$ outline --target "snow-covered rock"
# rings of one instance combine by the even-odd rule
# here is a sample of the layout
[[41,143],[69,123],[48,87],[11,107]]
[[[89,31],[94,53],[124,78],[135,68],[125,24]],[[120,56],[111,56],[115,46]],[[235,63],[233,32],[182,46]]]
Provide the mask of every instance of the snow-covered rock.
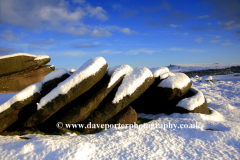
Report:
[[67,69],[72,75],[76,70],[77,69]]
[[198,90],[193,87],[191,88],[190,88],[188,92],[182,96],[174,100],[168,101],[159,95],[159,90],[157,89],[153,90],[155,89],[150,90],[153,92],[147,92],[147,93],[140,96],[140,97],[130,104],[138,113],[153,114],[158,114],[162,113],[166,114],[181,113],[195,113],[210,114],[210,112],[208,108],[207,102],[204,97],[201,91]]
[[51,59],[46,55],[33,55],[25,53],[18,53],[16,54],[15,54],[3,56],[0,57],[0,68],[1,68],[0,72],[0,76],[3,76],[8,75],[26,70],[32,69],[38,66],[40,66],[48,63]]
[[[123,79],[122,83],[121,84],[118,88],[112,90],[112,91],[104,100],[100,105],[83,123],[86,124],[90,123],[95,124],[103,124],[114,116],[136,99],[151,86],[155,79],[154,78],[150,70],[146,68],[134,68],[132,72],[128,73]],[[94,131],[94,129],[89,129],[85,128],[82,132],[88,133]]]
[[68,70],[64,69],[59,69],[54,71],[53,71],[44,77],[42,81],[43,85],[41,93],[41,97],[43,97],[47,94],[53,89],[61,82],[68,78],[71,74]]
[[170,73],[169,71],[169,77],[160,82],[159,86],[158,84],[159,91],[159,95],[165,99],[169,101],[172,100],[176,99],[182,96],[187,93],[190,88],[192,84],[188,76],[183,73]]
[[199,76],[197,74],[195,77],[196,80],[199,80]]
[[201,79],[202,82],[213,82],[213,80],[212,76],[203,76]]
[[130,104],[137,112],[142,113],[153,114],[157,114],[162,113],[171,114],[175,112],[181,113],[181,111],[177,111],[176,106],[177,102],[187,94],[192,84],[190,80],[187,76],[182,73],[178,73],[176,74],[169,72],[168,71],[169,77],[163,80],[159,80],[159,78],[156,78],[154,83],[137,99]]
[[150,71],[154,74],[152,75],[156,78],[159,77],[160,79],[164,79],[168,77],[169,76],[168,72],[169,74],[169,69],[166,67],[159,67],[157,68],[150,68]]
[[179,101],[177,105],[175,106],[183,108],[190,112],[195,113],[204,113],[209,114],[209,110],[207,106],[207,103],[202,92],[196,88],[195,87],[191,87],[189,91],[193,93],[193,96],[185,98]]
[[42,88],[42,82],[38,82],[38,83],[33,84],[21,91],[15,95],[7,101],[0,106],[0,132],[1,132],[16,121],[18,118],[18,114],[21,109],[26,106],[30,104],[36,103],[36,102],[40,97],[40,92]]
[[149,69],[145,68],[135,68],[135,69],[130,72],[130,73],[125,76],[122,83],[118,89],[118,90],[112,102],[115,103],[119,103],[119,101],[123,99],[125,96],[129,95],[129,96],[136,91],[136,89],[144,83],[147,78],[152,78],[153,76]]
[[103,77],[107,68],[107,64],[105,59],[102,57],[96,57],[91,59],[86,62],[73,74],[67,79],[64,81],[58,84],[59,85],[55,88],[40,100],[40,102],[37,107],[39,109],[23,124],[26,126],[35,126],[45,121],[61,108],[88,90]]
[[[98,107],[100,103],[114,88],[119,87],[120,83],[125,75],[131,71],[132,69],[130,66],[126,65],[120,65],[107,69],[106,73],[102,79],[94,85],[91,89],[68,104],[63,108],[59,112],[57,117],[63,117],[58,120],[64,123],[76,123],[81,121],[85,119]],[[54,118],[57,119],[59,118]]]
[[188,76],[183,73],[171,73],[169,77],[161,82],[158,86],[158,87],[165,88],[169,88],[173,89],[176,88],[181,89],[187,86],[190,82],[190,80]]
[[112,87],[110,86],[115,83],[118,79],[124,75],[125,75],[132,71],[133,69],[128,65],[120,65],[118,66],[112,67],[107,70],[107,73],[110,77],[111,75],[111,77],[108,87]]

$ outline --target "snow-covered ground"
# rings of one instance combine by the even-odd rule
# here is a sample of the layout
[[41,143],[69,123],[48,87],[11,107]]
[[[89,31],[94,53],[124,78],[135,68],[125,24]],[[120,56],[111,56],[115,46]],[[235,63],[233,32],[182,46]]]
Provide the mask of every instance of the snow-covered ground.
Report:
[[200,70],[217,69],[221,69],[228,68],[232,66],[240,66],[240,63],[204,63],[202,64],[176,64],[170,65],[170,67],[168,66],[170,71],[175,73],[176,72],[181,72],[179,71],[183,72],[194,71]]
[[[156,115],[138,114],[139,117],[154,119],[146,124],[148,125],[169,126],[173,128],[143,128],[121,129],[112,128],[96,134],[82,135],[70,134],[68,133],[61,136],[45,135],[25,135],[29,140],[20,139],[19,136],[0,136],[0,159],[240,159],[240,95],[240,76],[225,75],[219,76],[212,76],[214,80],[220,80],[222,81],[206,82],[200,82],[192,78],[193,86],[202,91],[208,102],[208,106],[212,111],[211,115],[195,114],[173,114],[169,115],[161,114]],[[189,125],[191,124],[197,124],[198,128],[181,128],[182,125]],[[0,98],[1,102],[5,97],[1,93]]]

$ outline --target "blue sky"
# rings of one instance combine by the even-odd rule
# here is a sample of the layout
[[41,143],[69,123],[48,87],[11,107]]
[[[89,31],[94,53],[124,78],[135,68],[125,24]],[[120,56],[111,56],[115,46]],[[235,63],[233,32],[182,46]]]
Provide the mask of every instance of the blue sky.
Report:
[[121,64],[127,64],[133,67],[154,67],[167,66],[171,64],[202,63],[235,63],[240,61],[240,0],[171,0],[167,1],[153,0],[122,0],[118,1],[114,0],[51,0],[23,0],[19,1],[13,0],[0,0],[0,56],[20,52],[24,53],[49,55],[52,59],[50,63],[56,66],[56,68],[78,68],[86,61],[91,58],[101,56],[106,59],[110,67]]

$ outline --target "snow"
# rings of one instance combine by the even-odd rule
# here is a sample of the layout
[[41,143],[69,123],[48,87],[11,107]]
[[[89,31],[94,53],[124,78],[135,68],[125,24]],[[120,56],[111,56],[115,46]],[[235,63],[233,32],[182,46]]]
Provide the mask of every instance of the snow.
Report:
[[33,60],[40,60],[45,59],[50,57],[47,55],[36,55],[36,58]]
[[217,69],[221,69],[228,68],[232,66],[240,66],[240,63],[204,63],[200,64],[178,64],[170,65],[169,68],[170,71],[175,73],[178,72],[183,72],[196,71],[200,70]]
[[203,93],[196,88],[195,87],[191,87],[190,90],[191,91],[195,93],[195,95],[191,97],[187,98],[184,99],[179,102],[178,103],[176,106],[184,108],[190,111],[194,110],[197,107],[202,105],[205,101]]
[[211,76],[204,76],[199,79],[202,81],[213,81],[213,77]]
[[18,101],[22,101],[28,98],[33,95],[33,94],[41,91],[42,87],[42,82],[38,82],[38,83],[33,84],[24,89],[18,93],[16,94],[11,98],[1,105],[0,106],[0,113],[6,110],[7,109],[13,104]]
[[162,79],[166,79],[169,75],[169,73],[162,73],[164,74],[160,74],[160,81]]
[[71,75],[71,74],[68,70],[64,69],[57,69],[59,70],[55,70],[46,75],[42,81],[42,83],[45,83],[56,78],[58,78],[65,74]]
[[13,54],[2,56],[0,58],[1,59],[9,58],[17,56],[28,56],[36,58],[33,60],[40,60],[45,59],[50,57],[47,55],[34,55],[26,53],[15,53],[17,54]]
[[240,81],[240,76],[233,76],[237,74],[237,73],[234,74],[230,74],[227,76],[221,75],[213,76],[211,77],[215,80],[213,81],[231,81],[235,83],[238,81]]
[[108,71],[106,71],[109,76],[111,76],[110,81],[108,85],[108,88],[110,88],[120,77],[129,73],[134,69],[128,65],[120,65],[118,66],[112,67],[108,69],[106,70]]
[[161,82],[160,83],[158,86],[158,87],[167,88],[173,88],[171,89],[177,88],[182,89],[182,88],[187,86],[190,82],[190,80],[188,76],[186,74],[182,73],[174,73],[176,74],[170,73],[169,77]]
[[147,78],[152,77],[153,77],[152,73],[148,68],[142,67],[144,68],[138,67],[140,68],[135,68],[129,73],[124,77],[122,82],[118,89],[117,93],[116,93],[114,98],[112,102],[113,103],[117,103],[125,97],[125,96],[130,95],[135,92],[136,89],[142,85]]
[[[29,134],[24,136],[31,139],[27,140],[20,139],[18,135],[12,136],[0,136],[0,159],[239,159],[240,155],[240,101],[240,76],[228,75],[220,75],[212,78],[222,80],[217,81],[212,84],[198,81],[193,78],[193,86],[202,92],[208,101],[208,106],[212,112],[210,115],[192,113],[188,114],[183,114],[175,113],[170,115],[162,114],[153,115],[149,114],[138,114],[138,117],[153,119],[153,120],[145,124],[149,125],[164,124],[168,125],[168,128],[146,128],[116,129],[114,128],[94,134],[84,135],[79,135],[67,133],[61,136],[53,135],[47,135]],[[199,128],[177,128],[183,124],[195,124],[199,124]],[[207,129],[216,130],[211,131]]]
[[50,66],[47,67],[49,68],[56,67],[54,65],[50,65]]
[[68,91],[75,86],[84,80],[98,72],[100,68],[107,64],[105,59],[102,57],[96,57],[91,59],[86,62],[75,72],[67,79],[64,81],[58,84],[58,87],[55,88],[40,100],[40,104],[39,102],[37,109],[39,110],[40,109],[49,102],[51,101],[60,94],[67,94]]
[[70,72],[75,72],[77,70],[75,69],[66,69]]
[[165,74],[169,72],[169,69],[166,67],[158,67],[156,68],[149,68],[151,72],[152,72],[154,77],[156,78],[160,76],[161,78],[162,79],[163,79],[162,76],[165,76],[166,79],[166,75],[167,75],[169,74]]

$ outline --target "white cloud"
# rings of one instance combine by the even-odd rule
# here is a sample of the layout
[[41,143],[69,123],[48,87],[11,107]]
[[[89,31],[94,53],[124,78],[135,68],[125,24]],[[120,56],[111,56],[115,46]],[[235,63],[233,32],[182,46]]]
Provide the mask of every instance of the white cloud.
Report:
[[208,35],[209,37],[213,37],[213,35],[205,34]]
[[0,38],[1,38],[9,42],[15,42],[21,40],[21,38],[22,38],[28,34],[24,33],[20,33],[18,36],[16,33],[9,29],[7,29],[1,33]]
[[214,39],[218,39],[223,37],[218,35],[214,37],[216,38]]
[[106,53],[109,53],[111,51],[109,50],[104,50],[99,53],[104,53],[102,54]]
[[94,29],[91,34],[92,37],[98,37],[107,36],[108,37],[112,35],[112,33],[111,33],[106,30],[102,28],[98,28],[100,29]]
[[220,24],[222,28],[226,29],[227,30],[235,29],[236,28],[240,28],[240,23],[236,23],[235,21],[229,21],[227,22],[221,22],[217,23]]
[[169,48],[165,50],[172,51],[180,51],[184,49],[181,48]]
[[107,12],[101,7],[99,7],[99,6],[95,8],[89,5],[88,7],[87,5],[87,10],[91,17],[95,17],[100,20],[104,21],[108,19],[107,15],[106,14]]
[[199,49],[191,49],[181,48],[177,48],[173,47],[173,48],[162,49],[162,51],[173,51],[173,52],[177,51],[188,52],[192,52],[196,53],[205,52],[205,50]]
[[51,38],[47,39],[34,39],[33,42],[34,45],[43,46],[47,46],[52,45],[55,41],[55,39]]
[[137,50],[130,50],[126,52],[125,53],[125,54],[136,55],[140,53],[148,54],[152,55],[151,54],[157,51],[153,50],[145,49],[139,49]]
[[189,34],[186,32],[182,35],[187,36]]
[[233,43],[222,43],[222,46],[224,46],[232,44]]
[[120,4],[113,4],[112,7],[112,9],[119,11],[125,10],[125,8]]
[[211,43],[215,43],[219,41],[217,40],[213,40],[209,41]]
[[202,42],[203,37],[200,37],[195,40],[195,41],[200,42]]
[[74,4],[75,3],[81,4],[87,2],[84,0],[72,0]]
[[203,16],[199,16],[198,18],[202,19],[210,17],[208,16],[210,15],[205,15]]
[[226,42],[229,42],[229,40],[226,40]]
[[55,39],[51,38],[47,39],[33,39],[31,44],[22,44],[22,47],[26,48],[28,50],[41,50],[48,49],[54,46]]
[[97,45],[101,42],[94,42],[95,45]]
[[208,21],[208,25],[211,25],[213,23],[209,22]]
[[61,54],[73,57],[81,57],[89,54],[89,52],[77,51],[69,51],[65,52],[61,53]]
[[30,50],[41,50],[43,49],[34,45],[30,45],[32,44],[28,45],[27,49]]
[[92,30],[85,27],[80,27],[68,26],[64,26],[58,29],[57,28],[54,30],[58,30],[60,32],[66,33],[74,35],[83,35],[81,36],[88,34],[92,32]]
[[[31,1],[31,3],[27,0],[16,1],[14,0],[0,0],[0,7],[1,13],[0,20],[3,25],[11,25],[24,28],[29,30],[41,32],[43,29],[56,31],[64,33],[68,33],[74,35],[82,35],[91,34],[93,31],[93,27],[89,25],[85,25],[83,22],[84,18],[95,18],[99,20],[104,21],[108,19],[107,13],[101,6],[94,7],[87,3],[83,0],[74,0],[73,3],[81,3],[81,5],[73,6],[66,0],[51,0]],[[105,36],[109,36],[109,32],[104,34],[95,34],[98,36],[100,35]]]
[[99,46],[96,45],[89,44],[87,43],[82,43],[84,44],[76,45],[75,44],[74,48],[94,48]]
[[123,28],[118,31],[121,32],[127,35],[136,34],[137,32],[133,30],[131,30],[128,28]]
[[170,27],[174,28],[181,27],[183,26],[181,25],[170,24]]
[[108,25],[104,27],[105,29],[109,31],[113,31],[120,30],[120,27],[119,27],[115,25]]
[[120,54],[122,52],[118,51],[114,51],[108,50],[104,50],[99,53],[101,54]]

